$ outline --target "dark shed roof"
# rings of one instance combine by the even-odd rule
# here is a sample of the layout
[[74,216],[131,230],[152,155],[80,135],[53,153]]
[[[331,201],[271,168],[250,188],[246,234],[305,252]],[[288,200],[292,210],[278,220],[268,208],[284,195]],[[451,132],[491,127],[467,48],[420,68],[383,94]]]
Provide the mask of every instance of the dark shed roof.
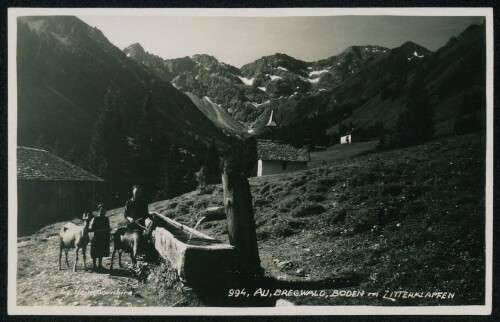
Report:
[[269,140],[258,140],[257,145],[257,151],[258,159],[263,160],[290,161],[310,161],[308,148],[298,148],[282,142]]
[[25,147],[17,147],[17,175],[18,179],[37,180],[53,180],[76,181],[104,181],[104,180],[44,150]]

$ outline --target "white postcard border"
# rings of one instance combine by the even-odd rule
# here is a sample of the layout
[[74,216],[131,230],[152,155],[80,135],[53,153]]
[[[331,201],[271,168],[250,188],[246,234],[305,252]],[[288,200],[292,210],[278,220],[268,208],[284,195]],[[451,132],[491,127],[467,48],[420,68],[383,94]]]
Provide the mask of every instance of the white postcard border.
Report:
[[[492,310],[493,258],[493,105],[493,8],[276,8],[254,9],[220,9],[198,8],[180,9],[150,8],[146,9],[132,8],[8,8],[8,187],[8,283],[7,306],[9,315],[397,315],[490,315]],[[251,17],[320,16],[361,15],[404,16],[486,16],[487,72],[486,88],[487,104],[486,197],[486,219],[485,223],[486,261],[485,305],[461,306],[425,306],[413,307],[404,306],[398,307],[376,306],[306,306],[263,308],[222,308],[208,307],[204,308],[136,307],[131,308],[113,307],[18,306],[16,302],[17,296],[16,276],[17,276],[17,164],[16,156],[17,136],[17,75],[16,60],[17,28],[16,17],[29,15],[72,15],[81,16],[88,15],[111,16],[206,16],[219,17],[228,16]]]

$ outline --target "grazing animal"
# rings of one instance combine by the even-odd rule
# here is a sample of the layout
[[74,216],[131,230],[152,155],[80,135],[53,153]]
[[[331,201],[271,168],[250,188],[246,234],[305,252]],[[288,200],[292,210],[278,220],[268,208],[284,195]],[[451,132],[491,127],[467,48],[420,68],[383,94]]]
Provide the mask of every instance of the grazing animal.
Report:
[[70,248],[76,248],[76,256],[73,271],[76,272],[76,270],[78,259],[78,253],[81,248],[83,256],[84,267],[86,270],[86,249],[89,242],[89,224],[92,217],[90,212],[88,213],[84,213],[82,217],[83,222],[83,226],[79,226],[73,223],[67,223],[61,228],[60,233],[60,241],[59,264],[59,270],[61,270],[61,260],[63,249],[65,252],[65,258],[67,266],[69,267],[68,256],[68,252]]
[[130,255],[134,268],[137,262],[136,260],[138,252],[142,250],[144,244],[151,236],[153,230],[155,226],[153,221],[149,219],[146,219],[146,230],[131,230],[124,227],[117,229],[113,236],[113,252],[111,258],[110,270],[112,270],[114,261],[115,253],[118,252],[118,257],[119,267],[122,268],[123,266],[121,262],[122,254],[124,251]]

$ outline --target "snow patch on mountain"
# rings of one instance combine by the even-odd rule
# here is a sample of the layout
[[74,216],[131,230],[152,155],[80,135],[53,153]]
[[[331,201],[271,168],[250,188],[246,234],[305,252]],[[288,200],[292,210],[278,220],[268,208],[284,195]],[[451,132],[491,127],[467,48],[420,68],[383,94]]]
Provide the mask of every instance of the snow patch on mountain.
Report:
[[257,107],[270,103],[270,100],[267,100],[267,101],[260,103],[252,102],[248,102],[251,104],[255,107]]
[[[319,82],[320,77],[314,78],[315,79],[304,78],[306,77],[299,76],[300,79],[305,82],[315,83]],[[299,88],[298,86],[297,89]]]
[[204,100],[205,99],[211,104],[220,108],[221,108],[221,105],[218,104],[212,101],[208,96],[204,96]]
[[237,76],[245,85],[252,86],[254,81],[254,78],[249,79],[245,77]]
[[266,87],[259,87],[257,88],[264,92],[268,91],[267,90]]
[[414,51],[413,55],[407,58],[408,61],[410,61],[414,59],[420,58],[420,59],[424,57],[423,53],[422,55],[419,55],[417,51]]
[[425,57],[423,56],[425,55],[418,55],[417,51],[414,51],[413,55],[416,57],[421,58]]
[[328,71],[328,69],[324,69],[324,70],[313,71],[309,72],[309,77],[315,76],[316,75],[320,75],[324,73],[327,73]]
[[279,76],[266,74],[266,76],[269,76],[270,77],[272,81],[277,80],[282,80],[282,77]]
[[281,69],[282,70],[287,71],[289,70],[283,67],[279,66],[278,65],[277,69]]

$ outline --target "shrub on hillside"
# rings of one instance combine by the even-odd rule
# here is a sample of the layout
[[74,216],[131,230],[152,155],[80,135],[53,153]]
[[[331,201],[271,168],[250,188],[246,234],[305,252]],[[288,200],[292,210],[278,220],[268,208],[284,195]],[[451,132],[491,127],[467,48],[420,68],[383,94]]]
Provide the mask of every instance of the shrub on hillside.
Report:
[[293,235],[297,233],[301,228],[305,226],[305,223],[299,220],[287,219],[282,217],[277,219],[271,226],[263,226],[259,229],[257,229],[257,237],[262,240],[262,239],[266,239],[270,237],[288,237]]
[[307,186],[307,192],[310,193],[324,193],[328,191],[329,189],[328,187],[316,184],[312,184]]
[[266,198],[265,197],[263,198],[258,195],[257,195],[253,197],[253,206],[256,207],[261,207],[267,205],[269,202],[270,201]]
[[209,202],[206,198],[202,198],[200,197],[195,200],[193,204],[193,207],[199,210],[204,209],[206,209],[208,206]]
[[294,209],[301,203],[301,199],[299,197],[295,196],[290,196],[292,197],[288,197],[280,201],[279,202],[277,206],[279,211],[283,213],[286,213]]
[[417,198],[423,195],[429,191],[430,189],[430,187],[426,185],[418,185],[414,186],[408,186],[406,189],[405,196],[410,200],[416,199]]
[[268,183],[264,185],[259,191],[259,193],[263,195],[270,191],[270,184]]
[[172,218],[174,219],[180,216],[184,215],[185,214],[176,209],[169,209],[161,213],[168,218]]
[[341,209],[341,210],[337,212],[332,214],[332,215],[328,220],[329,223],[332,224],[336,224],[341,222],[345,220],[346,219],[347,211],[346,209]]
[[177,202],[171,202],[173,203],[169,203],[164,207],[158,207],[158,206],[153,209],[149,209],[155,212],[158,212],[163,215],[170,218],[174,218],[186,215],[189,211],[189,207],[182,203],[180,204]]
[[200,305],[201,303],[194,293],[183,286],[178,277],[176,271],[169,263],[164,260],[160,260],[156,265],[152,266],[152,270],[147,278],[147,282],[157,296],[165,301],[167,305],[172,305],[180,301],[185,301],[194,305]]
[[275,225],[271,231],[273,236],[286,237],[288,237],[294,234],[294,230],[289,226],[287,222],[279,222],[279,223]]
[[302,178],[297,179],[291,182],[290,187],[294,188],[303,186],[307,181],[306,179],[302,177]]
[[397,126],[397,145],[401,147],[421,144],[431,140],[435,132],[434,125],[434,117],[435,113],[430,98],[425,89],[421,75],[417,74],[413,83],[409,91],[405,108],[399,115]]
[[308,194],[306,197],[308,201],[313,202],[320,202],[325,200],[327,198],[323,195],[318,193],[314,194],[314,193],[312,194]]
[[400,184],[396,183],[390,183],[388,184],[383,186],[383,194],[387,194],[393,196],[399,196],[402,192],[404,188],[404,186]]
[[369,171],[361,170],[361,169],[351,174],[347,184],[352,187],[357,187],[369,184],[372,184],[376,182],[380,179],[380,174],[377,172],[373,171]]
[[178,203],[176,202],[170,202],[172,203],[168,203],[166,207],[168,209],[175,209],[177,207]]
[[324,187],[329,188],[336,184],[337,182],[338,181],[334,178],[321,178],[323,179],[319,179],[316,181],[318,185]]
[[294,217],[303,217],[315,215],[323,213],[326,210],[325,207],[320,204],[314,203],[305,203],[300,206],[292,211],[291,215]]
[[405,203],[401,210],[402,214],[410,216],[416,216],[423,215],[427,214],[428,210],[428,203],[425,201],[420,199],[411,202]]

